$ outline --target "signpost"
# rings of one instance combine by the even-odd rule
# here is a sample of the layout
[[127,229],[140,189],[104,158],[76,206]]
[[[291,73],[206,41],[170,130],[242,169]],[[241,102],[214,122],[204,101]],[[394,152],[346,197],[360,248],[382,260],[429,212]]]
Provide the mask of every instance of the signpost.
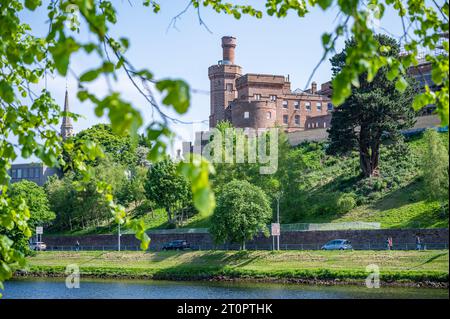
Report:
[[[36,229],[36,242],[40,242],[42,240],[43,228],[42,226],[37,226]],[[40,240],[39,241],[39,236],[42,239]]]
[[280,228],[280,224],[278,223],[272,223],[271,226],[271,234],[273,237],[273,249],[275,246],[275,237],[277,237],[277,250],[279,250],[279,244]]

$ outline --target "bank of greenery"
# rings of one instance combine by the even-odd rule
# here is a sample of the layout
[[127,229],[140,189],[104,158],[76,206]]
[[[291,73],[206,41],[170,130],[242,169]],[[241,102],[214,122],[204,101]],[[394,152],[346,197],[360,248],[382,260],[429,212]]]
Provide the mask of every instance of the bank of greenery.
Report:
[[[224,186],[231,180],[245,180],[261,188],[268,196],[271,203],[272,211],[276,213],[276,194],[281,186],[283,193],[280,199],[281,223],[320,223],[361,221],[381,223],[381,228],[433,228],[448,227],[448,204],[443,206],[439,200],[430,197],[430,193],[435,193],[427,185],[422,164],[423,157],[429,150],[429,140],[422,133],[408,138],[403,142],[394,145],[385,140],[380,149],[380,173],[379,177],[365,178],[360,177],[358,157],[356,152],[341,157],[326,154],[327,143],[305,143],[291,148],[283,135],[280,139],[278,170],[275,175],[260,175],[258,164],[216,164],[216,174],[213,178],[213,186],[216,193],[220,194]],[[140,200],[124,201],[131,216],[142,217],[147,230],[168,228],[175,226],[169,223],[164,208],[158,208],[157,203],[145,199],[142,187],[117,187],[117,198],[140,198]],[[80,228],[75,227],[72,231],[61,229],[56,232],[74,234],[111,233],[116,232],[117,225],[110,218],[99,223],[93,221],[87,226]],[[195,228],[209,228],[211,224],[211,215],[201,215],[194,212],[184,214],[182,209],[177,215],[178,227]],[[435,133],[443,146],[448,149],[448,133]],[[145,179],[144,173],[137,180],[137,184],[142,184]],[[61,205],[68,205],[64,195]],[[51,203],[57,201],[57,197],[52,196]],[[87,212],[87,208],[82,209],[73,211]],[[99,165],[96,169],[101,171],[103,166]],[[90,214],[83,214],[83,218],[88,218]],[[131,195],[121,196],[122,193]],[[84,205],[89,202],[83,200]]]
[[449,258],[448,251],[347,251],[343,252],[301,251],[274,252],[268,251],[197,251],[195,252],[43,252],[28,258],[29,268],[24,272],[17,272],[17,275],[38,276],[65,276],[65,265],[76,264],[80,267],[81,276],[102,277],[144,278],[178,280],[255,280],[304,282],[351,283],[361,284],[367,276],[366,265],[377,264],[380,270],[380,279],[385,282],[396,283],[435,283],[448,284]]

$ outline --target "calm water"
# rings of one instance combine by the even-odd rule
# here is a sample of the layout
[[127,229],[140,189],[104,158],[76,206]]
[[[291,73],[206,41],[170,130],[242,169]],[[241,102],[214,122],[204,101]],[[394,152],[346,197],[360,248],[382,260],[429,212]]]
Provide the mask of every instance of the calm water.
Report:
[[62,279],[47,279],[20,280],[8,281],[5,285],[4,298],[18,298],[22,299],[93,298],[99,299],[108,298],[159,299],[217,299],[256,299],[260,298],[279,299],[311,299],[386,298],[449,298],[448,290],[444,289],[414,288],[388,288],[370,289],[358,286],[316,286],[285,284],[272,284],[213,282],[183,282],[140,280],[109,280],[81,279],[80,288],[68,289]]

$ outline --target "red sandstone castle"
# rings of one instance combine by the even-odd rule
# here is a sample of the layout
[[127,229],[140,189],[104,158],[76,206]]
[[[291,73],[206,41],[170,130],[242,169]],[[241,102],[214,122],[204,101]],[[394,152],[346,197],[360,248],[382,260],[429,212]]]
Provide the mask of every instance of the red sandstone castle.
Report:
[[299,89],[292,91],[290,86],[289,77],[277,75],[257,74],[247,74],[243,75],[241,66],[235,64],[235,56],[236,38],[227,36],[222,38],[223,58],[217,64],[209,67],[208,72],[210,83],[211,108],[209,122],[210,127],[215,127],[221,120],[228,120],[237,128],[267,128],[277,126],[283,127],[289,132],[328,127],[331,119],[332,104],[328,96],[317,91],[317,84],[313,82],[310,89],[305,91]]

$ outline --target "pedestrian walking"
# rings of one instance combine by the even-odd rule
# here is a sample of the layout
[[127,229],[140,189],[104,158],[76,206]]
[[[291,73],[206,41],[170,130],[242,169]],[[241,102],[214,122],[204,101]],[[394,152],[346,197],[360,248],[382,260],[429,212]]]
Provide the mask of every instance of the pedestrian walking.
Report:
[[80,247],[80,244],[78,240],[77,239],[76,243],[75,247],[76,245],[75,249],[76,247],[76,251],[79,251]]
[[392,250],[393,246],[393,241],[392,237],[389,237],[388,240],[389,250]]
[[390,250],[389,237],[386,239],[386,249],[389,250]]
[[421,250],[421,243],[422,245],[420,237],[417,235],[416,238],[416,250]]

